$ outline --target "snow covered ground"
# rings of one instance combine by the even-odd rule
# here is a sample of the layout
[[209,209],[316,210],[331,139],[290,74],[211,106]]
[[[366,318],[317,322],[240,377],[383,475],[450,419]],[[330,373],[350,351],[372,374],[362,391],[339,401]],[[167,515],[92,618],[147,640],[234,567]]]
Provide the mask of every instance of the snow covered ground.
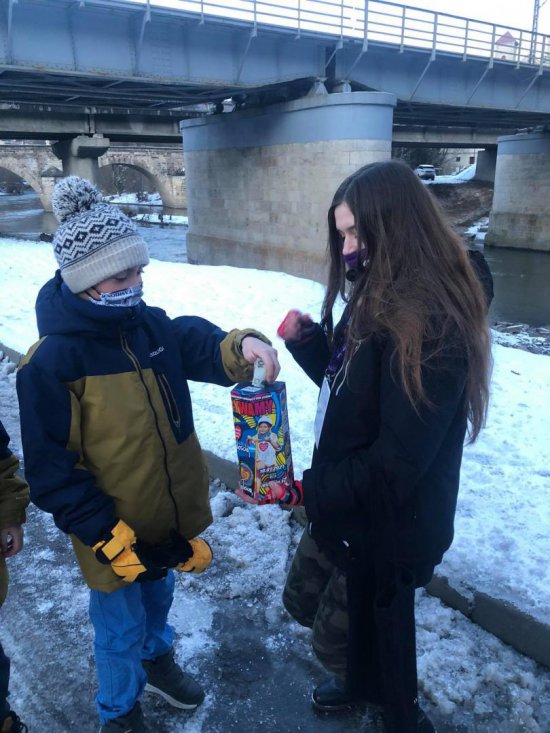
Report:
[[482,246],[487,232],[489,221],[489,217],[484,217],[465,230],[464,234],[477,244]]
[[121,204],[143,204],[155,206],[162,206],[163,204],[160,193],[155,192],[153,193],[145,193],[138,197],[138,194],[134,193],[124,193],[105,196],[105,199],[112,203]]
[[[178,653],[208,679],[210,693],[202,710],[177,724],[159,708],[153,709],[159,732],[224,733],[243,730],[268,732],[360,730],[357,723],[314,718],[307,701],[309,686],[324,677],[308,650],[308,633],[289,620],[281,609],[280,592],[299,529],[279,508],[243,506],[223,485],[215,484],[212,491],[216,522],[206,533],[216,551],[216,564],[201,580],[178,577],[178,599],[174,608],[174,623],[179,630]],[[465,589],[475,589],[511,603],[547,623],[550,609],[549,534],[550,519],[548,449],[550,442],[550,358],[495,345],[492,403],[487,427],[478,442],[465,450],[454,543],[441,566],[441,572]],[[443,733],[509,733],[550,731],[550,673],[509,648],[433,598],[421,592],[418,602],[419,671],[423,696]],[[145,298],[173,316],[188,313],[202,315],[225,328],[254,325],[276,341],[276,327],[288,309],[297,306],[317,318],[323,293],[320,284],[279,273],[222,267],[207,267],[152,260],[145,273]],[[28,595],[32,625],[44,630],[44,643],[32,665],[70,653],[71,660],[89,654],[90,635],[86,622],[86,597],[73,562],[48,518],[34,511],[29,532],[35,543],[11,563],[17,591]],[[0,342],[23,353],[37,337],[34,319],[34,301],[39,287],[56,269],[50,245],[0,239]],[[236,460],[229,391],[215,386],[192,384],[195,423],[203,447],[224,458]],[[281,377],[287,383],[294,458],[298,474],[309,464],[316,391],[280,345]],[[9,648],[14,657],[14,697],[35,729],[72,730],[38,706],[25,665],[18,662],[17,601],[10,601],[2,620],[11,634]],[[1,416],[13,438],[13,449],[21,451],[13,367],[6,359],[0,363]],[[224,657],[231,634],[242,633],[238,617],[227,629],[227,614],[243,613],[251,627],[262,629],[251,657],[248,636],[229,661]],[[246,682],[248,703],[255,701],[245,718],[242,706],[228,705],[219,718],[219,700],[233,694],[228,686],[236,674]],[[283,660],[295,698],[289,693],[273,697],[273,685],[280,691],[282,685],[272,670]],[[251,672],[262,653],[269,662],[269,678],[262,687]],[[84,717],[92,714],[93,679],[76,702]],[[259,307],[258,293],[268,294],[269,308]],[[77,728],[84,733],[95,729],[84,723]],[[67,689],[75,687],[69,675]]]
[[[111,203],[128,205],[153,206],[163,207],[162,199],[159,193],[154,193],[147,193],[138,198],[138,194],[134,193],[125,193],[105,196],[105,199]],[[181,225],[188,226],[188,216],[153,213],[147,212],[145,213],[131,213],[129,214],[134,221],[150,224]]]
[[[550,578],[547,560],[550,555],[550,503],[547,498],[550,484],[547,449],[550,444],[550,358],[496,345],[491,408],[487,426],[477,444],[466,448],[456,539],[443,564],[443,571],[490,595],[508,600],[544,621],[550,616]],[[145,299],[164,308],[171,317],[190,312],[207,318],[225,328],[255,326],[280,345],[281,377],[287,382],[294,459],[298,474],[310,464],[312,425],[317,396],[316,386],[306,378],[274,334],[287,309],[297,305],[317,318],[324,288],[318,283],[284,274],[227,267],[207,267],[153,260],[145,272]],[[35,293],[56,268],[50,245],[0,239],[0,255],[4,264],[0,278],[0,341],[23,354],[37,338],[34,311]],[[212,385],[192,384],[197,430],[204,448],[225,459],[236,460],[230,402],[226,389]],[[259,293],[269,293],[269,308],[256,308]],[[482,551],[483,561],[471,562],[473,542]],[[508,549],[503,563],[503,549]]]
[[476,165],[474,164],[467,167],[458,173],[451,175],[439,175],[435,177],[435,180],[431,181],[422,181],[425,183],[430,185],[439,184],[461,184],[473,179],[475,175]]
[[187,216],[182,215],[178,215],[146,213],[141,213],[130,216],[134,221],[139,222],[152,224],[173,225],[179,225],[188,226],[189,222]]

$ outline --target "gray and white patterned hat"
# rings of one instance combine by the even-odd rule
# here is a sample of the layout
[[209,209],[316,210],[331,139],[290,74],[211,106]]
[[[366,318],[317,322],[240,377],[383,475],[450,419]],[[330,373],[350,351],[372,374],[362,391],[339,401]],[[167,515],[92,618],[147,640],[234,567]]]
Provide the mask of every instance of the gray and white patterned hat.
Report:
[[71,176],[61,180],[55,187],[52,196],[53,211],[60,224],[53,238],[54,252],[64,281],[73,293],[79,293],[127,269],[148,264],[149,258],[146,244],[132,221],[117,207],[107,203],[94,185],[85,179],[75,176]]

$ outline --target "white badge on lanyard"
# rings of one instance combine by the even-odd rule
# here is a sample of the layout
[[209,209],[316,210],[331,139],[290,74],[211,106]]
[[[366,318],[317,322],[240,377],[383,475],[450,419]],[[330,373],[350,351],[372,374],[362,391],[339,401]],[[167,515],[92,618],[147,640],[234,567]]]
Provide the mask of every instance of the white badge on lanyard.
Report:
[[321,388],[318,401],[317,410],[314,422],[314,428],[315,444],[318,449],[319,447],[319,442],[322,430],[324,420],[330,396],[330,387],[327,378],[325,377]]

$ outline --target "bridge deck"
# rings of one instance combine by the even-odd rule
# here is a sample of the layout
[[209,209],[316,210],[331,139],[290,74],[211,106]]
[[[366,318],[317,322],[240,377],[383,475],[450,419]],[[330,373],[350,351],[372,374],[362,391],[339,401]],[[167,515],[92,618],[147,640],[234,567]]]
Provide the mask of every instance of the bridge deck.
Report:
[[80,114],[124,115],[129,111],[181,118],[202,113],[231,96],[239,106],[254,106],[297,98],[306,94],[315,79],[324,78],[329,91],[345,82],[354,90],[369,89],[392,92],[399,98],[395,121],[410,124],[449,124],[515,128],[544,123],[550,111],[550,83],[545,72],[550,64],[550,42],[546,35],[378,0],[222,0],[16,0],[4,0],[0,8],[0,118],[10,108],[21,109],[21,105],[47,105],[57,112],[68,109]]

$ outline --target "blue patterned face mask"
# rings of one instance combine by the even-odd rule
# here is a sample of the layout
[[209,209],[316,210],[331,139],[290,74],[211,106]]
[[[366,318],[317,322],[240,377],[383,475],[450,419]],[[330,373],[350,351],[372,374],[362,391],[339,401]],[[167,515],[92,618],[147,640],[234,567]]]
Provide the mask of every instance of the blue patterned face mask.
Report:
[[89,297],[90,302],[100,306],[131,307],[139,304],[143,296],[143,284],[139,284],[121,290],[108,293],[99,293],[101,299],[97,300],[90,296]]

